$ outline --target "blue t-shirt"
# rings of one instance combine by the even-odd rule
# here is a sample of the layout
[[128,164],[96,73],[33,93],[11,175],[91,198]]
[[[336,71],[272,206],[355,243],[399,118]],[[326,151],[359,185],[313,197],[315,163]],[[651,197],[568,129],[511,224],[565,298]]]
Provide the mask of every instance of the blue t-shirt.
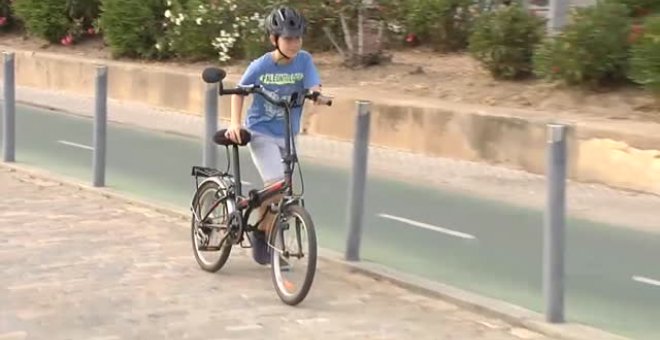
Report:
[[[287,64],[277,64],[273,59],[270,52],[265,54],[251,63],[240,80],[239,85],[260,85],[275,98],[284,99],[289,99],[293,93],[298,92],[300,101],[303,91],[320,84],[320,78],[311,56],[308,52],[302,50]],[[253,94],[252,104],[247,111],[247,115],[245,119],[245,124],[248,129],[276,137],[284,138],[286,131],[286,123],[284,115],[284,108],[277,107],[268,102],[260,94]],[[291,113],[292,132],[295,136],[299,131],[302,111],[302,107],[298,105],[292,108]]]

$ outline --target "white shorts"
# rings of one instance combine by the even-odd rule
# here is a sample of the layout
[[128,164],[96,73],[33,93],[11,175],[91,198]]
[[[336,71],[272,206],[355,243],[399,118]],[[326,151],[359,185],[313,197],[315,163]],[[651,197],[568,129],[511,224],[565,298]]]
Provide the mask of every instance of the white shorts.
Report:
[[284,175],[285,165],[282,159],[285,153],[285,138],[277,138],[254,131],[250,131],[251,135],[251,139],[248,145],[253,161],[259,173],[264,185],[272,183],[276,181],[284,179]]

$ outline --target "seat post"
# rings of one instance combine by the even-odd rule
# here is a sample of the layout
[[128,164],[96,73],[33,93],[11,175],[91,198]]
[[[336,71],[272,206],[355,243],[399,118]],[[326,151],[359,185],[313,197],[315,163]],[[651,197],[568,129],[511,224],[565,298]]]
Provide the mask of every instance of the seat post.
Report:
[[239,149],[240,148],[236,145],[232,145],[233,165],[233,176],[235,180],[235,184],[236,190],[237,195],[242,196],[242,183],[240,173]]

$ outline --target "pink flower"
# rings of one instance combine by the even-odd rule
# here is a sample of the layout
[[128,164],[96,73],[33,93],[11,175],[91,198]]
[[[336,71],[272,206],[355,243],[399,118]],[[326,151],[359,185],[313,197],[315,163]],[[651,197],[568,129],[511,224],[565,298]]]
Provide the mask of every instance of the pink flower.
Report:
[[61,44],[65,46],[69,46],[73,44],[73,36],[70,34],[61,39]]
[[416,46],[419,44],[419,40],[417,36],[413,33],[408,33],[405,38],[405,42],[410,46]]
[[91,27],[87,29],[87,34],[92,35],[96,34],[95,33],[95,29],[92,27]]
[[406,37],[406,42],[411,43],[413,43],[417,38],[415,34],[411,33],[409,33]]
[[5,26],[8,22],[7,18],[5,17],[0,17],[0,27],[3,26]]

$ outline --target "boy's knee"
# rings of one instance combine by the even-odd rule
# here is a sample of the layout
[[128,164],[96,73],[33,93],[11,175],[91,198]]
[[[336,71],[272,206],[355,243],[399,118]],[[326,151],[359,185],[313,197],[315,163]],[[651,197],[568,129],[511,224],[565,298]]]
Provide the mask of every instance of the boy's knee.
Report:
[[274,203],[277,203],[283,196],[283,194],[279,193],[278,193],[265,200],[262,201],[260,206],[263,208],[269,207],[270,206]]
[[[271,229],[274,222],[275,212],[270,209],[271,205],[278,202],[283,197],[283,193],[278,193],[265,200],[261,202],[259,210],[260,212],[260,217],[264,217],[259,227],[260,230],[269,232]],[[266,187],[267,186],[275,182],[275,181],[270,183],[266,183]]]

